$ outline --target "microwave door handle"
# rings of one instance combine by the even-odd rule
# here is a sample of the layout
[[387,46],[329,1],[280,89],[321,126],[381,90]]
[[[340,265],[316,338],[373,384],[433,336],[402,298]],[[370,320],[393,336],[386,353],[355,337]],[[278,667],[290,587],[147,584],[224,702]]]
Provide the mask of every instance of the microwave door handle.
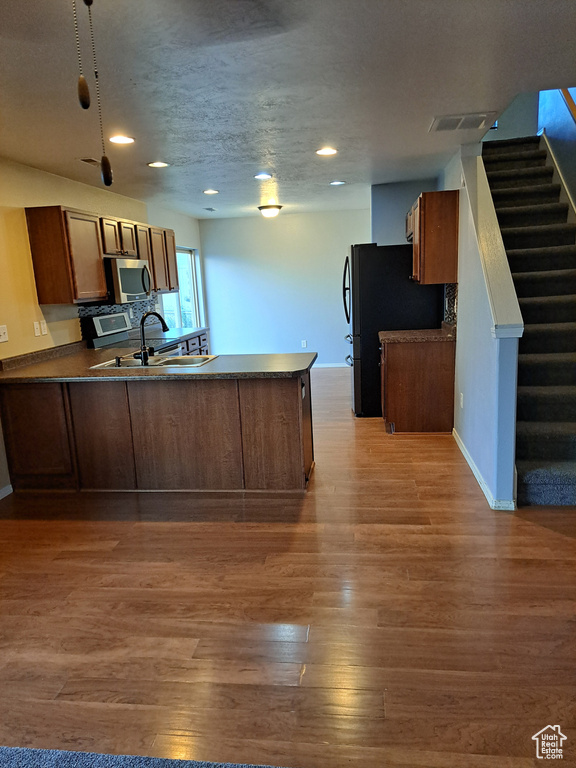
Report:
[[146,294],[150,294],[151,282],[151,278],[150,273],[147,266],[144,264],[142,271],[142,285],[144,290]]
[[343,302],[346,321],[349,325],[350,321],[349,303],[350,295],[350,283],[349,279],[350,275],[350,263],[348,255],[345,261],[343,276]]

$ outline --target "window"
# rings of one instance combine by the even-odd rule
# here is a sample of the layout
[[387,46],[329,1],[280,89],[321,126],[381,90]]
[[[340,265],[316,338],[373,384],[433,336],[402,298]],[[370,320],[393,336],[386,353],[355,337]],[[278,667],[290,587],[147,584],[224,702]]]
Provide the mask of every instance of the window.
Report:
[[201,327],[205,325],[205,315],[200,258],[197,249],[190,249],[176,248],[179,288],[179,292],[161,294],[160,299],[162,313],[169,327],[174,328],[184,327],[189,328]]

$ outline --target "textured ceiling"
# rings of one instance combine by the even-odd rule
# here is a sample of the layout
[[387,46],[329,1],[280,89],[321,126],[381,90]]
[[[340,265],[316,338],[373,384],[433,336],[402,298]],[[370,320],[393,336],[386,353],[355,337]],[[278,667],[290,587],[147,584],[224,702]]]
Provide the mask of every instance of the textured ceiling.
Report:
[[[136,144],[124,148],[106,144],[115,176],[111,191],[201,217],[257,215],[256,206],[275,196],[288,212],[369,207],[369,185],[436,175],[460,144],[480,139],[478,132],[428,133],[429,126],[436,115],[489,111],[501,112],[519,92],[573,85],[576,81],[576,3],[572,0],[221,0],[94,0],[92,6],[106,137],[118,132],[136,137]],[[102,154],[93,85],[93,106],[84,112],[75,96],[78,73],[71,0],[0,0],[0,156],[89,184],[101,185],[99,170],[79,162],[80,157],[100,158]],[[93,84],[87,7],[77,0],[84,73]],[[319,158],[314,150],[326,144],[339,148],[337,157]],[[145,163],[160,158],[172,164],[165,170],[149,169]],[[252,176],[263,169],[274,175],[272,182],[256,182]],[[221,190],[217,197],[202,194],[208,186]],[[332,179],[345,179],[346,187],[329,187]]]

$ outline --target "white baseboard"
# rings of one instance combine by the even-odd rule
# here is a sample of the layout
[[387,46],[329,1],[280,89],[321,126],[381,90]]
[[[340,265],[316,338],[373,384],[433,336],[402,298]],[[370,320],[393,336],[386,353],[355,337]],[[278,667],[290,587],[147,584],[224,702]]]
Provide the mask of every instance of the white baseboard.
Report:
[[11,485],[8,485],[0,489],[0,500],[6,497],[12,493],[13,493],[13,489]]
[[453,436],[458,446],[471,469],[475,477],[491,508],[495,510],[506,511],[513,511],[517,508],[514,500],[502,500],[494,499],[487,484],[482,475],[457,432],[453,428]]

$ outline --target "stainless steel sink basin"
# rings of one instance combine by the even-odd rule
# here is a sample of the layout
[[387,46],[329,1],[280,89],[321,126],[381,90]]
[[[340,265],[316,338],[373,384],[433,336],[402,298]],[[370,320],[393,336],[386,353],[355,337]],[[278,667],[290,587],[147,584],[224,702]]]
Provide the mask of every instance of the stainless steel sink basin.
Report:
[[[149,359],[147,367],[172,367],[183,368],[198,367],[217,357],[217,355],[193,355],[191,356],[180,356],[170,357],[154,356]],[[115,358],[90,367],[91,369],[130,368],[138,368],[142,367],[141,361],[132,357],[126,357],[118,360]]]

